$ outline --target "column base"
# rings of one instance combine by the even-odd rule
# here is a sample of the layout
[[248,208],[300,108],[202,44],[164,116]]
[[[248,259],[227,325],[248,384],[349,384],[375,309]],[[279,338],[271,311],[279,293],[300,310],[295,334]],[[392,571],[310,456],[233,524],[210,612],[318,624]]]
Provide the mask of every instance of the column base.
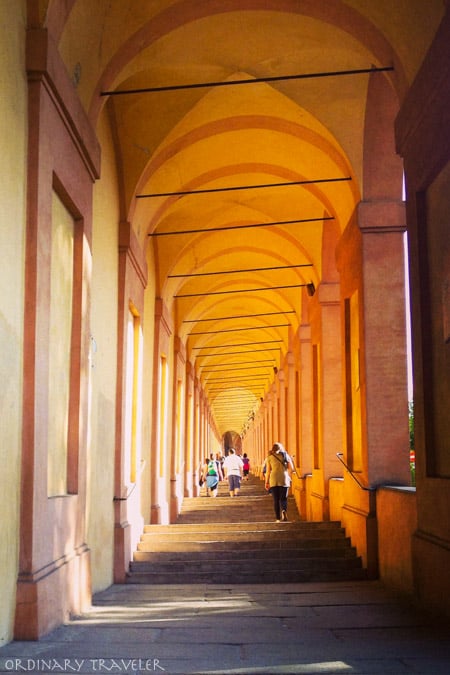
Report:
[[114,537],[114,583],[125,583],[131,559],[131,528],[130,523],[127,522],[123,523],[115,524]]
[[[446,616],[450,616],[450,608],[448,602],[450,591],[450,576],[444,572],[450,569],[450,541],[438,538],[428,533],[419,530],[414,533],[412,540],[412,557],[415,594],[422,606],[428,609]],[[440,569],[444,573],[439,573]]]
[[358,554],[362,557],[363,565],[367,570],[368,577],[376,580],[379,576],[378,551],[378,527],[374,502],[377,494],[373,493],[365,493],[367,500],[367,509],[360,507],[353,506],[347,503],[342,507],[342,524],[353,545],[356,549]]
[[90,562],[90,552],[86,545],[82,545],[71,555],[52,562],[35,572],[19,574],[17,585],[16,608],[14,631],[14,640],[37,640],[66,621],[72,616],[78,615],[89,608],[92,600]]
[[153,505],[151,506],[150,519],[150,523],[153,524],[161,524],[161,507],[158,505]]

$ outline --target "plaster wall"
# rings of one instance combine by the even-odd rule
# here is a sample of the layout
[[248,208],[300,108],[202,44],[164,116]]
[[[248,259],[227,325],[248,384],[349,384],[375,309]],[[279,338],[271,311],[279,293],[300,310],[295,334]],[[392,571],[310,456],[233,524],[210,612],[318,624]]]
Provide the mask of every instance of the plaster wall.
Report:
[[377,492],[377,505],[379,564],[380,579],[387,585],[403,593],[413,593],[414,589],[413,580],[412,557],[412,537],[417,527],[417,509],[416,494],[413,488],[388,488],[380,488]]
[[0,248],[0,351],[0,408],[1,412],[0,433],[0,488],[3,499],[0,523],[0,593],[2,610],[0,614],[0,646],[11,640],[15,605],[15,584],[17,576],[18,556],[20,463],[21,433],[22,375],[23,322],[24,264],[26,165],[27,94],[24,61],[25,2],[20,0],[6,0],[0,4],[0,77],[2,84],[2,94],[0,100],[1,177],[0,182],[0,223],[2,244]]
[[[17,584],[17,595],[14,636],[18,639],[35,639],[59,623],[62,615],[79,612],[90,603],[90,572],[89,551],[85,541],[86,453],[88,433],[89,338],[92,211],[92,181],[98,177],[99,149],[96,138],[74,94],[73,87],[45,31],[35,30],[27,32],[27,69],[29,76],[28,97],[29,113],[33,120],[28,136],[28,170],[27,241],[24,340],[24,387],[20,532],[20,566]],[[48,440],[48,422],[53,413],[49,405],[49,336],[51,221],[53,196],[56,191],[75,221],[73,266],[74,274],[73,312],[70,367],[67,373],[70,383],[68,430],[67,495],[48,498],[47,478]],[[56,592],[58,603],[46,602],[49,583]],[[56,90],[60,96],[57,106]]]
[[113,148],[106,117],[102,116],[97,129],[97,135],[102,147],[101,178],[94,184],[92,249],[93,255],[91,299],[90,407],[90,431],[88,444],[87,527],[87,541],[91,551],[92,587],[95,593],[112,584],[113,552],[113,508],[115,429],[115,397],[117,373],[117,309],[118,297],[117,284],[119,203]]

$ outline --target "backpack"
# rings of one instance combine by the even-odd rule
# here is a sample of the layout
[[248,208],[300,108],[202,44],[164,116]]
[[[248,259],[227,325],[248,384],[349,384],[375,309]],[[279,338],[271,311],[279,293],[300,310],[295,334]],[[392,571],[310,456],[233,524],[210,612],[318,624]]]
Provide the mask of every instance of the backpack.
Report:
[[216,463],[214,460],[210,460],[208,463],[208,475],[217,475],[216,467]]

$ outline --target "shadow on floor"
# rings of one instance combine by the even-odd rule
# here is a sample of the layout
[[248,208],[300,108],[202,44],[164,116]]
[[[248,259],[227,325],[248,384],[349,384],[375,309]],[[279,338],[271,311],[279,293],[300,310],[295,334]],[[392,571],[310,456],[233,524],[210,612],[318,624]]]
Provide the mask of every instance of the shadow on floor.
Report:
[[392,674],[411,673],[437,675],[450,673],[450,628],[394,598],[379,582],[360,581],[310,584],[230,585],[216,584],[156,586],[116,585],[95,596],[92,608],[87,614],[59,628],[38,642],[13,642],[0,650],[0,672],[141,673],[256,675],[264,673]]

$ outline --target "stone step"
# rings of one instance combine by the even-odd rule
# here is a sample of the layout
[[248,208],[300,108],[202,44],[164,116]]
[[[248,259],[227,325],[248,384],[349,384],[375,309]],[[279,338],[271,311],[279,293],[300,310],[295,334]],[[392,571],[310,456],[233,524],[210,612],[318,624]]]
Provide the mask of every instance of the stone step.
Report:
[[[252,547],[229,550],[229,548],[215,551],[201,547],[194,551],[189,550],[171,551],[170,562],[184,562],[188,564],[194,560],[201,563],[219,560],[224,562],[266,560],[272,559],[283,560],[287,558],[297,559],[306,558],[355,558],[355,550],[347,545],[329,547],[330,546],[317,546],[281,548],[268,547],[260,548]],[[155,563],[168,561],[166,551],[152,551],[137,550],[134,555],[134,562],[145,563]]]
[[257,531],[269,532],[274,531],[289,531],[299,535],[303,533],[312,536],[318,536],[322,535],[327,536],[334,534],[344,536],[344,531],[339,522],[334,521],[320,522],[292,521],[280,523],[274,523],[272,518],[270,521],[261,521],[253,523],[226,523],[214,522],[189,524],[177,523],[169,525],[148,525],[144,526],[144,534],[154,534],[158,535],[175,533],[183,535],[189,532],[206,532],[213,531],[226,532]]
[[[182,510],[176,523],[182,524],[206,522],[239,523],[244,521],[249,522],[274,521],[273,503],[271,497],[261,496],[230,498],[231,497],[205,499],[199,498],[184,499]],[[295,501],[292,497],[288,502],[288,512],[291,520],[299,520],[299,515],[296,508]]]
[[[288,545],[292,541],[293,537],[292,531],[286,530],[277,532],[272,531],[248,532],[238,532],[230,533],[219,531],[202,532],[192,533],[184,533],[181,538],[178,533],[168,534],[148,534],[142,535],[141,540],[138,544],[139,550],[151,550],[153,546],[161,544],[170,544],[180,541],[188,547],[190,543],[201,543],[205,545],[213,545],[217,543],[226,543],[231,547],[237,546],[254,542],[262,542],[268,546],[273,545],[278,547],[284,544]],[[301,546],[307,546],[310,542],[318,539],[323,542],[328,542],[336,540],[341,541],[346,539],[341,533],[327,536],[322,532],[315,537],[310,535],[296,535],[295,538]]]
[[131,573],[126,583],[137,584],[179,584],[183,585],[196,584],[260,584],[330,582],[364,580],[368,577],[363,568],[350,568],[321,570],[314,566],[307,569],[298,569],[284,570],[280,568],[268,571],[260,570],[247,572],[240,571],[217,574],[211,569],[207,572],[189,572],[185,574],[171,574],[165,571],[149,573]]
[[146,525],[129,568],[128,583],[142,584],[245,583],[251,584],[283,582],[288,583],[298,582],[352,580],[366,578],[366,571],[339,522],[307,522],[301,520],[293,497],[288,500],[289,522],[275,523],[272,498],[265,491],[261,480],[251,477],[250,481],[244,484],[240,496],[236,498],[229,497],[225,484],[220,485],[219,496],[215,498],[203,496],[185,499],[177,522],[172,525]]
[[196,559],[188,561],[164,561],[164,568],[157,568],[153,563],[133,561],[130,571],[140,573],[150,573],[167,574],[173,576],[179,575],[202,574],[220,575],[229,574],[251,574],[256,575],[279,571],[295,571],[299,570],[313,572],[334,571],[361,568],[360,560],[355,557],[350,559],[323,558],[310,557],[306,558],[271,558],[239,560],[231,560],[213,559],[202,561]]
[[[202,539],[193,540],[188,542],[183,539],[176,539],[169,541],[160,541],[156,539],[149,542],[138,542],[136,553],[149,551],[172,553],[185,551],[192,552],[204,551],[206,549],[216,552],[225,551],[232,549],[239,551],[254,551],[260,549],[262,544],[269,549],[287,550],[292,549],[315,550],[319,548],[330,548],[331,541],[326,539],[308,539],[300,540],[291,538],[281,540],[273,541],[269,539],[245,540],[231,543],[225,540],[206,541]],[[350,546],[349,540],[345,538],[341,538],[333,541],[333,548],[338,549],[345,548]]]

